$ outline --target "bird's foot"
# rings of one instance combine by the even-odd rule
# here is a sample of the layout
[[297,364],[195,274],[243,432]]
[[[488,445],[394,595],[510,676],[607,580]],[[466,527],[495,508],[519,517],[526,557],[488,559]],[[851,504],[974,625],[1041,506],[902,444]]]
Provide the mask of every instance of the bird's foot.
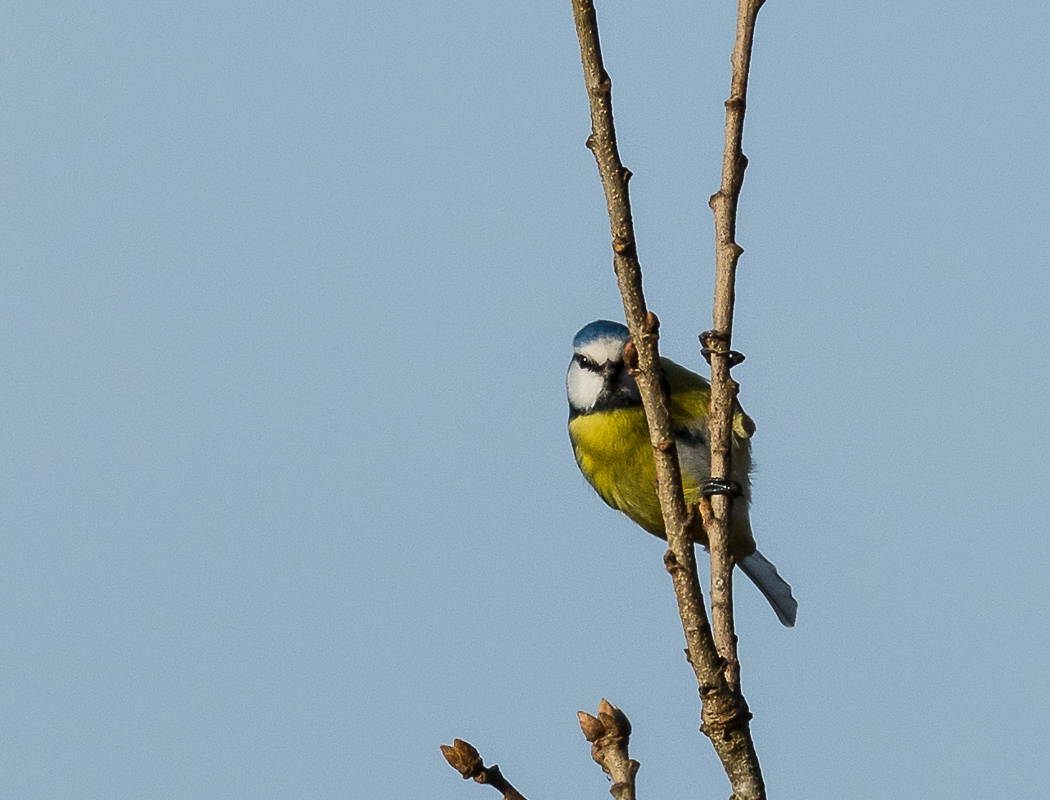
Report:
[[737,481],[730,479],[721,479],[708,477],[701,484],[700,489],[701,497],[708,498],[718,494],[728,495],[734,498],[740,497],[742,493],[741,485]]

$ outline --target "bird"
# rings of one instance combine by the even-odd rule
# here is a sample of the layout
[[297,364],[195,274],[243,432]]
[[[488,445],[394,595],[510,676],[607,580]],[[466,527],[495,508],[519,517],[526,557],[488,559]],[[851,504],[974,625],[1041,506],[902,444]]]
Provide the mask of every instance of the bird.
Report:
[[[655,486],[655,468],[648,425],[637,385],[624,362],[624,348],[630,340],[629,328],[617,322],[599,320],[587,325],[576,334],[566,380],[569,409],[569,436],[580,471],[604,502],[656,537],[667,539]],[[729,550],[735,562],[767,599],[783,626],[794,627],[798,606],[789,584],[778,573],[776,567],[756,549],[749,517],[751,494],[751,436],[756,426],[738,404],[734,411],[732,445],[732,479],[740,487],[740,496],[734,500],[729,525]],[[669,390],[671,414],[686,504],[700,503],[703,483],[710,478],[709,412],[710,384],[706,379],[665,357],[659,358],[665,388]],[[706,547],[706,536],[700,530],[694,541]]]

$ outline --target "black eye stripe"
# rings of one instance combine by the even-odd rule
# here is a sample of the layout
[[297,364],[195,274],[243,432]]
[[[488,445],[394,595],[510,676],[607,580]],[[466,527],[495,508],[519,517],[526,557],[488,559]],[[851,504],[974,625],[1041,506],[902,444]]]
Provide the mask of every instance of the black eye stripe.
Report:
[[581,354],[576,354],[576,361],[582,368],[596,372],[600,371],[598,364],[591,359]]

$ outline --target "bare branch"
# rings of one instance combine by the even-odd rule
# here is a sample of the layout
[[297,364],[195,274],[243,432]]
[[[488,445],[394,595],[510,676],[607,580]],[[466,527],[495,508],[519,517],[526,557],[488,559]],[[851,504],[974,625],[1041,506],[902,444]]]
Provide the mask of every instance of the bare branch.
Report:
[[[750,713],[742,696],[728,685],[702,600],[692,540],[688,533],[692,519],[685,506],[680,473],[667,399],[661,388],[657,345],[658,319],[646,309],[636,248],[627,186],[630,175],[619,159],[613,123],[610,79],[602,63],[596,16],[592,0],[572,0],[591,112],[592,133],[587,142],[595,156],[606,197],[611,227],[615,270],[632,339],[634,363],[628,362],[640,390],[653,444],[657,488],[669,546],[664,562],[672,577],[688,648],[688,654],[699,684],[702,703],[702,729],[711,740],[731,782],[736,800],[765,798],[764,786],[749,729]],[[625,351],[625,361],[633,352]]]
[[629,758],[628,745],[631,732],[631,725],[626,715],[618,708],[603,698],[600,702],[597,718],[583,711],[578,712],[580,725],[586,739],[592,743],[591,755],[613,782],[610,793],[617,800],[636,800],[635,787],[635,776],[640,766],[639,762]]
[[[711,436],[711,475],[713,479],[729,479],[731,471],[732,418],[738,386],[731,378],[731,343],[737,262],[743,250],[736,241],[736,212],[747,163],[741,147],[749,70],[757,14],[765,0],[738,0],[738,19],[732,61],[731,93],[726,102],[726,123],[722,178],[719,191],[710,198],[710,205],[714,214],[716,246],[716,275],[713,315],[714,329],[708,333],[704,344],[711,352],[711,403],[709,421]],[[726,677],[733,690],[740,690],[740,673],[733,617],[732,588],[733,563],[729,548],[728,528],[732,503],[731,496],[720,494],[711,498],[713,517],[706,529],[710,552],[712,581],[712,617],[716,646],[726,665]]]
[[461,774],[464,779],[473,778],[478,784],[487,784],[501,792],[504,800],[526,800],[502,775],[497,765],[485,766],[477,750],[470,744],[460,739],[455,739],[453,746],[441,745],[441,750],[448,763]]

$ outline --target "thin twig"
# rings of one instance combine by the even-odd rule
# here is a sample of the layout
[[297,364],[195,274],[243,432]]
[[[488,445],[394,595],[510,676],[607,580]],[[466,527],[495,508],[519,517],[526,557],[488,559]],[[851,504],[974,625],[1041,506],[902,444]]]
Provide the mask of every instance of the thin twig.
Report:
[[448,763],[461,774],[464,779],[473,778],[478,784],[488,784],[503,794],[503,800],[526,800],[502,775],[497,765],[485,766],[477,750],[471,744],[460,739],[455,739],[453,746],[441,745],[441,750]]
[[584,711],[578,711],[579,722],[586,739],[592,744],[591,755],[613,782],[609,793],[617,800],[636,800],[635,787],[635,776],[640,766],[639,762],[629,758],[628,747],[632,727],[624,712],[603,698],[600,702],[597,718]]
[[[736,36],[732,59],[731,93],[726,102],[726,125],[722,176],[720,190],[709,199],[714,214],[716,247],[716,274],[713,314],[714,328],[705,344],[711,351],[711,400],[709,422],[711,437],[711,477],[727,479],[731,476],[732,416],[738,385],[732,380],[730,355],[737,261],[743,250],[735,240],[737,206],[747,164],[741,147],[749,70],[756,19],[764,0],[739,0]],[[712,583],[712,619],[716,646],[725,663],[727,680],[734,690],[740,691],[740,672],[733,618],[732,586],[733,562],[729,549],[729,526],[732,498],[723,494],[712,497],[713,519],[706,529],[710,552]]]
[[572,0],[591,112],[592,133],[587,142],[595,156],[607,200],[614,253],[614,263],[636,360],[632,372],[638,385],[649,426],[654,452],[657,494],[661,505],[669,547],[664,562],[672,577],[688,648],[687,652],[698,681],[702,703],[702,729],[711,740],[731,782],[736,800],[759,800],[766,795],[749,728],[750,713],[741,695],[729,689],[702,600],[692,540],[687,532],[692,520],[686,509],[667,399],[661,388],[657,346],[658,319],[646,310],[636,250],[627,185],[630,175],[618,156],[613,122],[610,79],[602,63],[596,16],[592,0]]

